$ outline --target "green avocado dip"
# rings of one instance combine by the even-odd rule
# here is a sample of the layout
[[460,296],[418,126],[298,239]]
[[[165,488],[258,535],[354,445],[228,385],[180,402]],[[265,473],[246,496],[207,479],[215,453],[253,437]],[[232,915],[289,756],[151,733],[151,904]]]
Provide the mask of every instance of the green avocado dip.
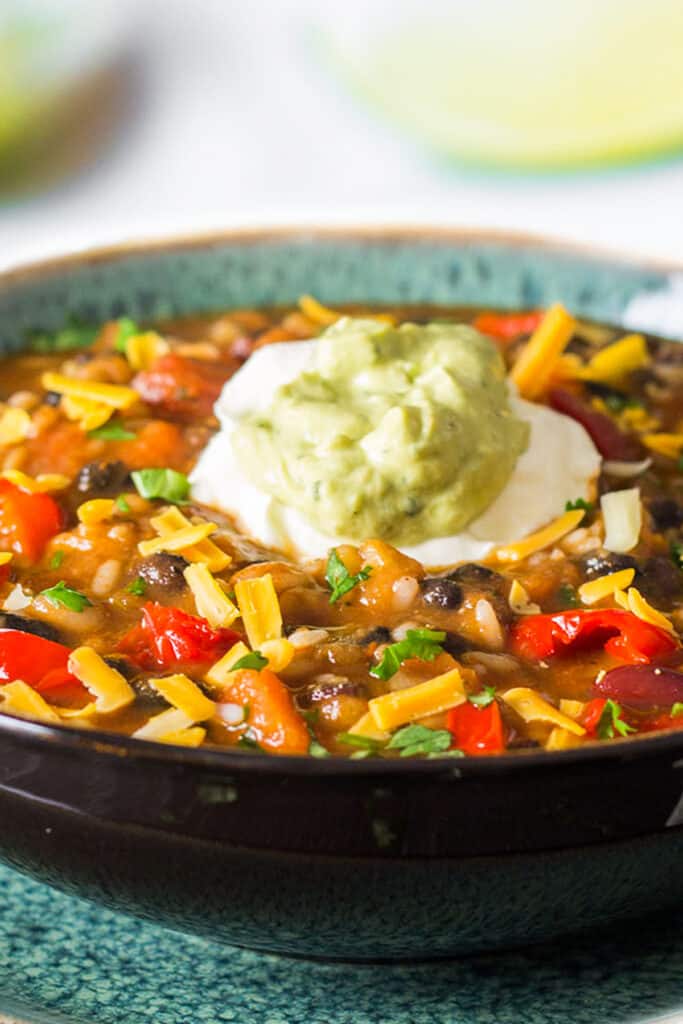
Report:
[[494,344],[469,326],[445,323],[405,324],[397,328],[374,320],[343,318],[325,331],[316,342],[311,358],[311,369],[278,389],[269,408],[241,421],[232,438],[235,454],[244,472],[258,487],[294,509],[323,534],[357,540],[377,537],[403,545],[458,532],[487,508],[508,482],[517,460],[528,444],[528,425],[511,413],[503,361]]

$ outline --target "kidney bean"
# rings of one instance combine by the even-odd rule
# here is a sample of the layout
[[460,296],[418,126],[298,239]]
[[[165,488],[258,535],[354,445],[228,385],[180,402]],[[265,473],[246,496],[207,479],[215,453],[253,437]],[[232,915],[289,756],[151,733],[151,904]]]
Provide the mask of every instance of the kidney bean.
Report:
[[683,673],[667,668],[650,665],[625,665],[611,670],[593,684],[594,696],[614,699],[624,704],[643,709],[669,706],[683,700]]

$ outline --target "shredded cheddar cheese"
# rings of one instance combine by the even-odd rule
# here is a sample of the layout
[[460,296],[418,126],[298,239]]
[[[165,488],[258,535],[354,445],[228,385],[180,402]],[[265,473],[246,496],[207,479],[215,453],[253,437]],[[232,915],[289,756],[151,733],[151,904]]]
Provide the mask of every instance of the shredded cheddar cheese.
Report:
[[160,742],[176,745],[190,747],[197,747],[202,744],[206,736],[206,730],[198,726],[188,728],[172,731],[170,731],[160,738]]
[[514,613],[520,615],[535,615],[540,613],[541,609],[539,605],[530,601],[529,594],[519,581],[514,580],[511,586],[508,598],[509,606]]
[[282,631],[282,616],[271,573],[267,573],[259,577],[238,580],[235,585],[235,595],[247,636],[252,649],[260,649],[265,641],[279,639]]
[[584,741],[582,737],[566,729],[556,726],[552,730],[545,744],[545,749],[549,751],[554,751],[572,749],[582,745]]
[[115,409],[112,405],[99,401],[64,395],[61,400],[60,406],[66,417],[70,420],[78,423],[81,428],[85,432],[96,429],[106,423],[114,413]]
[[578,720],[583,712],[585,707],[585,703],[581,701],[568,699],[561,699],[559,703],[559,708],[562,713],[573,719]]
[[226,686],[230,680],[234,665],[242,658],[251,653],[249,647],[243,642],[239,641],[218,661],[214,663],[206,673],[204,677],[207,682],[213,686],[220,688]]
[[26,439],[29,435],[32,424],[31,418],[27,411],[21,408],[5,405],[0,413],[0,446],[16,444]]
[[0,705],[2,711],[22,717],[34,718],[39,721],[49,723],[59,723],[59,717],[55,710],[51,708],[40,694],[21,680],[16,680],[0,687],[0,694],[2,701]]
[[[211,572],[220,572],[230,564],[232,560],[230,556],[219,547],[210,539],[206,539],[185,549],[182,556],[191,562],[203,562]],[[192,525],[177,507],[171,506],[163,509],[160,514],[151,520],[151,524],[160,537],[166,537]]]
[[180,709],[172,707],[152,717],[141,727],[132,734],[136,738],[163,741],[167,735],[175,735],[179,732],[193,725],[193,719]]
[[208,537],[218,528],[214,523],[204,522],[186,527],[164,536],[139,542],[138,551],[145,557],[163,551],[173,553],[184,552]]
[[239,610],[227,596],[218,582],[203,563],[196,563],[188,565],[184,572],[184,577],[194,597],[197,613],[208,621],[212,628],[220,628],[229,626],[240,614]]
[[652,625],[669,632],[673,632],[674,628],[672,623],[669,618],[649,604],[639,591],[634,587],[630,587],[626,594],[622,596],[621,604],[642,620]]
[[576,321],[560,303],[550,307],[543,319],[530,338],[510,373],[510,377],[522,397],[531,400],[537,399],[544,393],[560,359],[575,330]]
[[582,509],[576,509],[565,513],[545,527],[521,541],[498,548],[495,553],[495,557],[502,562],[515,562],[523,560],[530,555],[555,543],[578,526],[584,517],[586,511]]
[[598,351],[588,363],[580,374],[581,379],[607,384],[618,384],[634,371],[643,367],[649,363],[649,355],[645,338],[640,334],[630,334]]
[[4,552],[0,552],[0,566],[6,565],[12,560],[13,556],[13,552],[6,552],[2,551]]
[[423,683],[371,699],[369,703],[369,711],[377,728],[386,731],[390,731],[410,721],[446,710],[463,703],[467,699],[460,671],[456,668]]
[[126,707],[135,700],[135,693],[123,675],[110,666],[91,647],[83,646],[71,652],[68,661],[68,669],[86,688],[95,698],[95,710],[101,714],[111,713]]
[[564,714],[543,698],[533,689],[526,687],[515,687],[501,694],[503,699],[525,722],[536,721],[546,722],[566,730],[578,736],[585,736],[585,729],[570,717]]
[[160,335],[153,331],[149,331],[133,335],[126,340],[125,347],[125,355],[132,368],[136,370],[148,370],[157,358],[169,353],[169,345]]
[[150,686],[163,697],[173,707],[183,712],[190,720],[192,724],[203,721],[213,716],[215,708],[214,702],[204,695],[198,686],[184,674],[176,674],[162,678],[149,679]]
[[277,673],[283,671],[291,662],[294,656],[295,649],[288,639],[284,638],[267,640],[262,643],[260,649],[260,653],[268,660],[268,668]]
[[62,474],[40,474],[35,478],[19,470],[13,469],[8,469],[0,473],[0,478],[5,479],[24,490],[34,493],[41,493],[64,490],[71,482],[70,478]]
[[63,396],[104,404],[119,410],[124,410],[129,408],[139,400],[139,396],[134,389],[124,386],[77,378],[72,378],[55,372],[45,372],[42,376],[41,381],[42,387],[47,391],[56,392]]
[[369,710],[348,730],[350,734],[361,736],[382,743],[388,742],[390,738],[390,733],[378,727],[372,714]]
[[678,459],[683,451],[683,433],[661,433],[647,433],[642,436],[642,440],[647,447],[652,451],[671,459]]
[[115,500],[103,498],[101,499],[95,499],[82,503],[77,509],[77,516],[80,522],[86,525],[94,525],[111,518],[115,510]]
[[629,568],[605,575],[585,583],[579,587],[578,593],[582,602],[587,605],[592,605],[611,596],[617,591],[624,590],[630,586],[635,576],[635,569]]

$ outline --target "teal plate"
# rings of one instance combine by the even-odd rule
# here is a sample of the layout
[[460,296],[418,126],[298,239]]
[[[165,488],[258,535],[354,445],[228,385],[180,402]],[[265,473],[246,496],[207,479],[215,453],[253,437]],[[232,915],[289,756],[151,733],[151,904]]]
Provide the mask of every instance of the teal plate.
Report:
[[326,964],[256,953],[184,935],[106,911],[0,868],[0,1010],[36,1024],[187,1024],[231,1022],[242,1024],[568,1024],[621,1024],[656,1020],[683,1006],[683,913],[620,928],[617,937],[595,936],[530,948],[526,951],[421,964],[367,965]]

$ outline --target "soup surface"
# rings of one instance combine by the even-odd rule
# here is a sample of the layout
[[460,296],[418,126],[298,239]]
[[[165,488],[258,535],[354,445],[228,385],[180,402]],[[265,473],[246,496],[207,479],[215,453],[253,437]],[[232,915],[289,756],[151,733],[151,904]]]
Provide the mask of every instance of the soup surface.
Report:
[[[327,309],[306,296],[295,310],[244,310],[141,327],[126,318],[92,330],[72,325],[52,336],[35,335],[31,352],[2,360],[0,425],[0,712],[186,746],[210,745],[271,754],[364,757],[463,757],[537,748],[557,750],[683,727],[683,433],[683,346],[576,320],[563,308],[503,313],[451,308]],[[214,410],[224,385],[260,350],[287,342],[305,343],[359,323],[473,325],[487,341],[476,341],[493,360],[479,384],[500,371],[514,402],[555,410],[555,424],[568,422],[567,473],[579,443],[595,455],[597,472],[530,531],[487,545],[483,556],[433,565],[409,548],[384,536],[342,539],[326,548],[277,545],[245,528],[239,486],[214,473],[222,504],[201,504],[188,477],[220,426]],[[433,464],[434,444],[414,418],[415,403],[402,406],[394,374],[387,408],[355,402],[354,412],[372,422],[372,439],[355,440],[350,426],[345,463],[364,445],[363,479],[372,481],[377,458],[401,515],[418,515],[424,478],[413,471],[411,496],[404,506],[392,467],[418,436]],[[249,420],[251,458],[278,450],[290,475],[298,472],[288,434],[292,404],[282,409],[278,390],[266,414]],[[464,456],[485,449],[490,483],[496,450],[482,444],[470,384],[448,401],[428,359],[431,394],[459,415],[443,422],[458,432]],[[310,374],[290,387],[289,396],[315,405],[337,418],[348,410],[340,396]],[[492,490],[525,486],[517,456],[528,435],[516,422],[514,447],[502,449],[509,464]],[[296,423],[296,444],[316,446],[329,421],[314,416],[311,427]],[[337,472],[325,495],[342,494],[348,523],[356,487]],[[496,409],[478,417],[502,446]],[[253,478],[280,495],[266,460]],[[387,412],[391,429],[378,450],[375,428]],[[448,450],[443,458],[455,483],[459,466]],[[539,468],[551,480],[558,454]],[[264,448],[257,432],[272,430]],[[528,517],[537,501],[529,489]],[[466,472],[482,485],[470,461]],[[439,488],[438,470],[427,486]]]

